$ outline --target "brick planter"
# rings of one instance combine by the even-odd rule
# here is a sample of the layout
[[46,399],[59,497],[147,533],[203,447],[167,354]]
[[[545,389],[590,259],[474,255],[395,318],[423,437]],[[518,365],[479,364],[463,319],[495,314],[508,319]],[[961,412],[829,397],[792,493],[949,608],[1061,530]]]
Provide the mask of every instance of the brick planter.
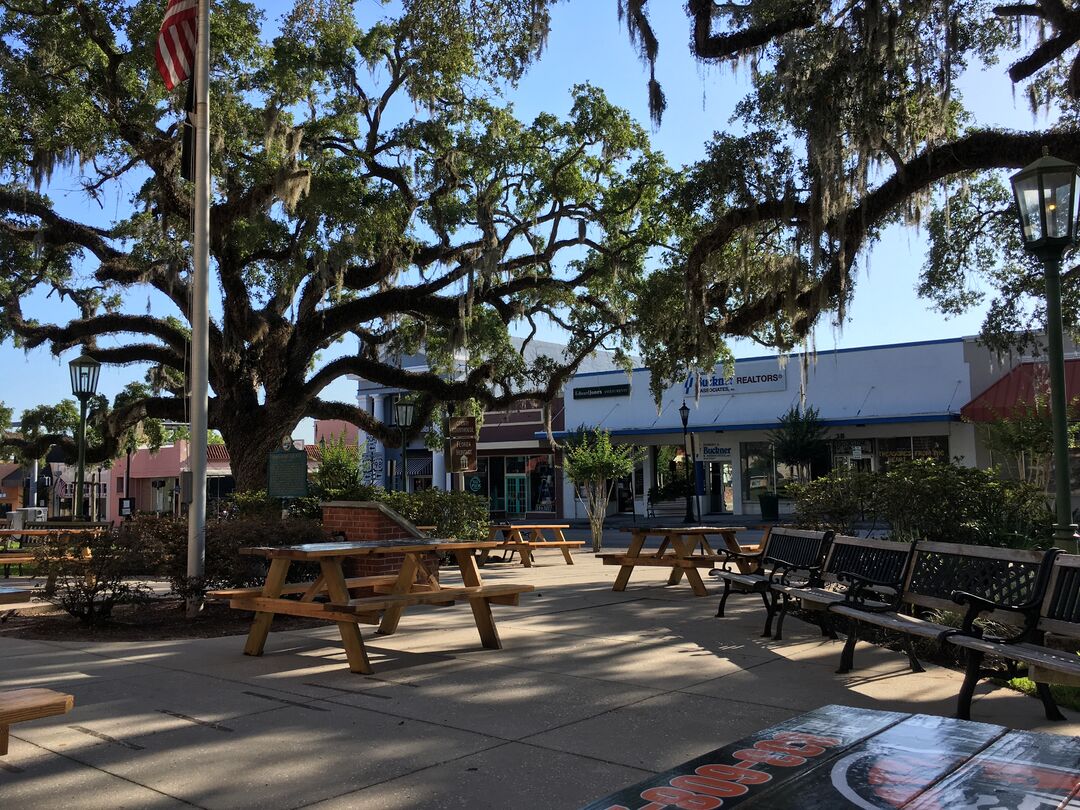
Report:
[[[376,502],[358,502],[337,501],[321,503],[323,529],[331,539],[354,541],[424,538],[423,533],[401,515],[384,504]],[[341,562],[346,577],[357,577],[393,574],[399,572],[405,558],[403,553],[373,556],[349,557]],[[428,573],[438,580],[440,556],[433,552],[425,552],[421,557],[421,563],[425,571],[417,571],[417,582],[426,583]],[[370,588],[353,590],[354,597],[373,596],[375,591]]]

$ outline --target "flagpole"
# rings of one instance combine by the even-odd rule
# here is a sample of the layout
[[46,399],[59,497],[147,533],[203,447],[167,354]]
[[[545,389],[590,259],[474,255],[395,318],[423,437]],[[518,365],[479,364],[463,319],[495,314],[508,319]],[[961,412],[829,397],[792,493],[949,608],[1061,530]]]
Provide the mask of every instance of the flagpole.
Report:
[[[189,578],[200,578],[204,573],[205,547],[208,404],[209,293],[210,157],[208,132],[209,126],[209,0],[199,0],[195,69],[195,181],[194,204],[194,266],[191,320],[192,332],[190,390],[190,464],[192,475],[192,489],[188,515],[188,557],[187,574]],[[189,617],[199,611],[201,600],[190,599],[187,606]]]

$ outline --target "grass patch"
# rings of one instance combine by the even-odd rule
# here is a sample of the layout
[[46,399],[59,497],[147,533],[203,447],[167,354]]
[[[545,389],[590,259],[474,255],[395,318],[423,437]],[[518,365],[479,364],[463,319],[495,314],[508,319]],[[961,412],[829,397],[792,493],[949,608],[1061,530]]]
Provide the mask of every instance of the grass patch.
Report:
[[[1055,684],[1050,684],[1050,689],[1055,701],[1060,707],[1080,710],[1080,686],[1074,686]],[[1013,678],[1007,682],[1009,686],[1032,696],[1036,696],[1036,684],[1028,677]]]

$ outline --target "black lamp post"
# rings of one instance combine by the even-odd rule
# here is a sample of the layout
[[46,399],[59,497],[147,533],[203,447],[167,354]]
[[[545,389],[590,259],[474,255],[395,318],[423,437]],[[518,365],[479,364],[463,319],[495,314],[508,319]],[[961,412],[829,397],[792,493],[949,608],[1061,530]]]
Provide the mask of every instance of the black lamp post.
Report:
[[86,413],[88,400],[96,393],[101,363],[86,355],[82,355],[69,363],[72,392],[80,402],[80,417],[78,441],[78,461],[75,491],[75,501],[73,505],[73,516],[77,519],[87,519],[84,510],[84,482]]
[[692,525],[695,521],[692,496],[691,494],[690,461],[689,455],[687,449],[687,443],[688,421],[690,410],[684,401],[679,411],[683,429],[684,449],[684,456],[686,476],[686,510],[684,518],[684,522]]
[[401,450],[402,454],[402,491],[408,492],[407,444],[406,431],[411,425],[415,416],[416,404],[410,401],[399,399],[395,404],[395,412],[396,420],[401,430],[402,438]]
[[1047,335],[1054,452],[1057,527],[1055,533],[1055,541],[1074,540],[1077,526],[1072,523],[1067,428],[1066,398],[1060,293],[1060,272],[1064,251],[1076,241],[1078,216],[1080,211],[1080,166],[1048,156],[1045,149],[1043,157],[1027,166],[1011,178],[1026,250],[1042,259],[1045,273]]

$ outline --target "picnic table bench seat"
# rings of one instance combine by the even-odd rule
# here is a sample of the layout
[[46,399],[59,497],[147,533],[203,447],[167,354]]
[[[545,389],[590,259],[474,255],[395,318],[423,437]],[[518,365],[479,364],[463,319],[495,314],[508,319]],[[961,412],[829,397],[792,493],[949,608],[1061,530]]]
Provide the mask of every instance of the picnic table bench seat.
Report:
[[[821,564],[833,535],[832,531],[816,531],[777,527],[772,529],[758,551],[750,554],[720,549],[722,567],[710,570],[710,575],[723,581],[724,587],[716,615],[723,618],[727,600],[733,590],[743,593],[756,593],[761,596],[766,612],[763,636],[773,636],[772,623],[778,607],[779,593],[771,589],[774,584],[789,584],[791,575],[801,577],[800,582],[808,584],[813,573]],[[731,570],[728,565],[742,562],[744,570]]]
[[324,609],[339,612],[361,614],[368,614],[394,607],[427,604],[449,605],[465,599],[483,599],[495,604],[518,606],[520,594],[534,591],[534,586],[525,584],[502,583],[476,586],[452,587],[423,592],[412,592],[405,594],[391,594],[353,599],[345,603],[327,603]]
[[[1056,705],[1049,687],[1050,683],[1080,684],[1080,591],[1080,555],[1059,554],[1044,566],[1050,575],[1040,578],[1046,583],[1043,592],[1036,591],[1027,603],[1011,605],[990,600],[968,592],[958,591],[952,594],[953,601],[967,609],[960,631],[947,637],[949,642],[965,650],[966,659],[965,679],[958,698],[957,717],[969,720],[971,700],[978,681],[985,677],[1013,678],[1025,675],[1034,681],[1048,721],[1065,719]],[[1010,638],[985,637],[973,623],[984,611],[992,611],[995,618],[1010,617],[1021,621],[1021,630]],[[988,655],[1004,659],[1005,669],[983,667],[983,660]],[[1061,648],[1048,646],[1051,641],[1056,642]]]
[[68,713],[74,706],[74,696],[43,688],[27,688],[0,692],[0,755],[6,755],[8,751],[10,726],[13,724]]
[[951,597],[956,590],[965,591],[987,601],[976,614],[1002,623],[1017,624],[1018,618],[994,607],[1007,604],[1025,604],[1034,599],[1041,599],[1052,562],[1058,551],[1021,550],[925,541],[915,544],[898,603],[885,610],[872,609],[860,603],[877,583],[865,578],[855,577],[842,602],[829,606],[830,613],[849,619],[848,634],[837,672],[843,674],[851,671],[860,625],[868,624],[899,634],[913,672],[923,671],[911,643],[912,636],[942,640],[962,631],[954,626],[937,622],[927,617],[929,613],[956,612],[956,604]]
[[[491,549],[481,549],[479,553],[478,564],[482,566],[486,564],[491,550],[502,550],[504,562],[507,558],[506,553],[520,552],[523,567],[532,567],[534,550],[555,549],[560,550],[567,565],[575,564],[569,549],[582,547],[585,541],[567,541],[563,534],[563,529],[570,529],[569,524],[534,523],[529,524],[492,523],[489,527],[489,539],[499,544]],[[550,532],[552,539],[546,539],[543,532]]]
[[[296,583],[287,583],[281,587],[280,594],[285,595],[299,594],[315,596],[327,592],[325,580],[321,577],[315,580]],[[350,590],[363,587],[372,587],[377,591],[383,587],[392,586],[397,579],[397,574],[356,577],[345,579],[346,587]],[[219,589],[208,591],[206,597],[218,600],[228,600],[261,595],[263,590],[261,586],[241,588]]]
[[626,564],[662,567],[691,568],[710,568],[728,558],[718,554],[706,555],[695,555],[688,557],[681,557],[676,554],[664,554],[660,556],[633,556],[623,552],[610,552],[594,555],[600,559],[604,565],[628,565]]

